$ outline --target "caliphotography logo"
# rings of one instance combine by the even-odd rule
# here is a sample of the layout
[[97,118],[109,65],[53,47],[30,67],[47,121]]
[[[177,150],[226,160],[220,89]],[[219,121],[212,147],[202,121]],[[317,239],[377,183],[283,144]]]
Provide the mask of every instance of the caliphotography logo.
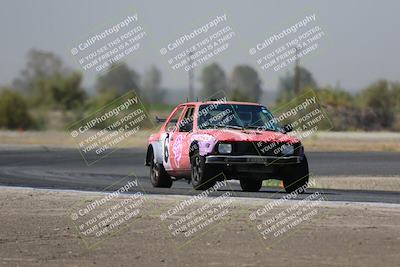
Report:
[[187,72],[210,61],[215,59],[216,56],[222,53],[232,45],[231,41],[236,35],[232,28],[228,23],[228,17],[226,13],[221,15],[218,15],[206,23],[196,28],[189,32],[183,34],[160,49],[160,54],[163,56],[168,58],[167,61],[170,66],[173,70],[183,69]]
[[110,70],[110,68],[115,67],[127,57],[133,56],[141,48],[143,40],[148,35],[141,24],[138,13],[131,12],[110,25],[106,25],[102,28],[86,36],[74,44],[70,51],[71,54],[85,72],[99,73],[103,73]]
[[132,173],[103,189],[104,193],[100,196],[89,197],[74,204],[70,209],[69,215],[77,232],[88,249],[92,249],[99,244],[114,235],[121,235],[122,231],[128,229],[136,219],[140,218],[143,212],[146,208],[146,196],[143,188],[135,174]]
[[109,103],[95,112],[89,115],[85,118],[73,124],[69,128],[71,137],[74,139],[83,158],[87,165],[90,165],[105,157],[114,151],[129,139],[145,129],[154,128],[154,122],[150,118],[143,104],[135,91],[131,91],[118,98],[113,100]]
[[314,54],[316,50],[319,50],[324,41],[325,36],[326,34],[322,26],[318,23],[318,19],[316,13],[310,13],[290,26],[272,34],[268,37],[248,50],[250,55],[256,57],[256,61],[262,71],[268,71],[272,70],[276,72],[286,69],[293,64],[298,64],[299,60],[307,55]]
[[[200,193],[193,190],[188,194],[193,196],[188,197],[164,212],[160,216],[160,222],[164,225],[165,231],[169,234],[172,241],[175,245],[177,249],[182,249],[195,239],[201,239],[206,240],[208,235],[210,235],[215,228],[224,224],[230,216],[235,206],[235,200],[233,191],[222,172],[211,178],[205,183],[214,184]],[[222,191],[222,194],[216,194]]]

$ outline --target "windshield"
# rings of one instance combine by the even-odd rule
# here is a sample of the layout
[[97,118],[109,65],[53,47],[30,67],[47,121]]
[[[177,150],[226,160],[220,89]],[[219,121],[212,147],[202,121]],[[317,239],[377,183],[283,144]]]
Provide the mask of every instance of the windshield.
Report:
[[199,129],[223,128],[240,129],[254,129],[276,131],[280,131],[280,128],[270,111],[265,107],[257,105],[215,104],[206,104],[200,106],[198,119],[197,121]]

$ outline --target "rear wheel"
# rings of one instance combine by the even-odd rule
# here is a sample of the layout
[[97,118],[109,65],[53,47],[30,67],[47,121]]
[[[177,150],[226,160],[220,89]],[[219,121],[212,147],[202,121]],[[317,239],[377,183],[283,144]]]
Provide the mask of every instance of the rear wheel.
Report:
[[154,160],[154,155],[153,153],[151,160],[150,170],[150,174],[151,182],[154,187],[166,188],[170,188],[171,187],[173,182],[171,178],[165,170],[163,164],[157,163]]
[[240,182],[241,187],[243,191],[250,192],[257,192],[261,189],[262,185],[262,180],[257,180],[245,179],[241,179]]
[[304,155],[304,159],[298,164],[289,168],[284,170],[283,184],[286,192],[289,193],[293,192],[297,190],[297,193],[302,194],[300,193],[305,193],[309,179],[309,171],[307,158]]
[[216,182],[216,178],[217,172],[210,167],[205,164],[205,158],[202,156],[196,151],[191,158],[191,180],[193,188],[197,190],[205,190],[213,186]]

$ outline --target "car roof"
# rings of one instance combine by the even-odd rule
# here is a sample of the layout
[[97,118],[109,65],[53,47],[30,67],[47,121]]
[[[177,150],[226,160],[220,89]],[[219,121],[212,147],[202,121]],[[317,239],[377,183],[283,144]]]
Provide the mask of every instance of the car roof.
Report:
[[247,102],[229,101],[223,101],[211,100],[209,101],[205,101],[199,102],[201,101],[192,102],[188,102],[180,104],[181,105],[196,105],[213,104],[227,104],[244,105],[254,105],[261,106],[261,104],[252,102]]

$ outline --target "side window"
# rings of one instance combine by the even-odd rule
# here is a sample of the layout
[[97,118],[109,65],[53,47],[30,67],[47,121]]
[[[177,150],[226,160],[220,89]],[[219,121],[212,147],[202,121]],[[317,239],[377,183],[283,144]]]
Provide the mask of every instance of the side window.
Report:
[[182,132],[188,132],[193,130],[193,121],[194,107],[190,106],[186,111],[186,112],[183,119],[182,120],[179,124],[179,131]]
[[184,108],[185,107],[179,107],[181,108],[177,109],[173,115],[167,123],[165,129],[166,132],[171,132],[175,131],[178,120]]

